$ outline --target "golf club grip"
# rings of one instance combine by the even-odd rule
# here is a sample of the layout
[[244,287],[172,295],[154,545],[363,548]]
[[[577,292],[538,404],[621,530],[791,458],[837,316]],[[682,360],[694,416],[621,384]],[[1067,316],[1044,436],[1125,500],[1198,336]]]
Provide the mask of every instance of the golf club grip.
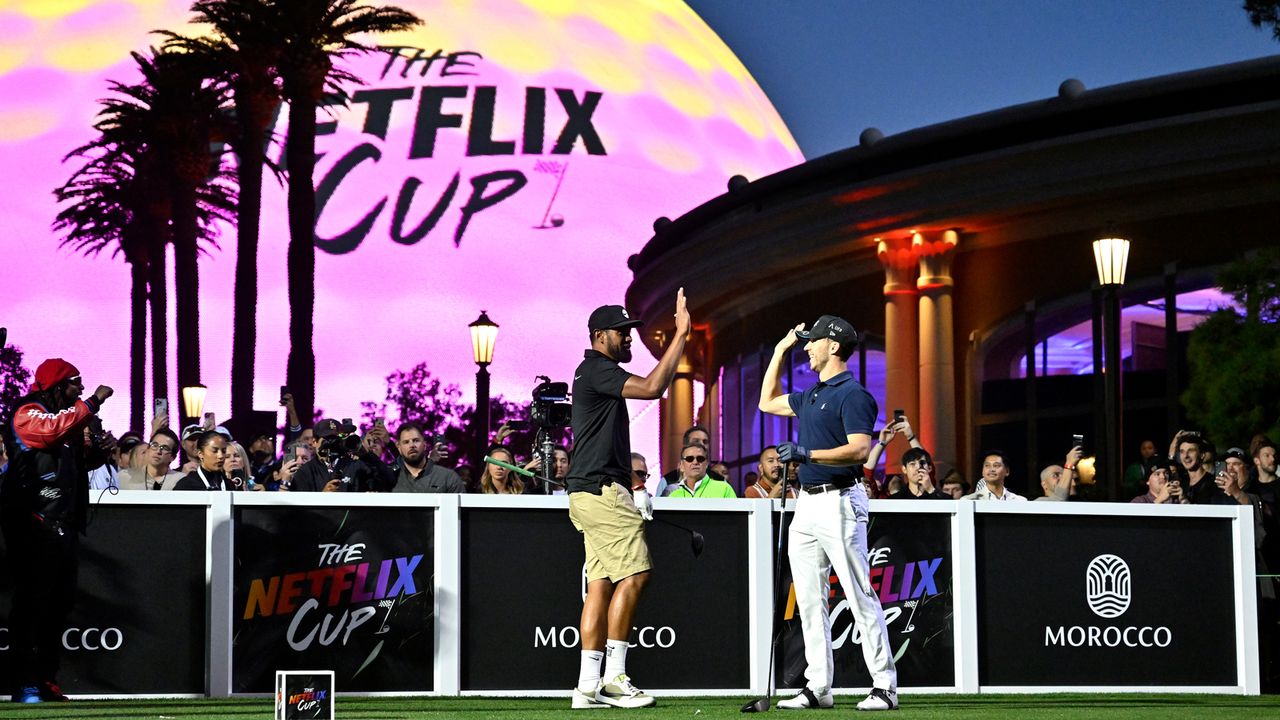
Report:
[[486,463],[498,466],[526,477],[534,477],[534,473],[523,468],[498,460],[486,455],[483,459]]

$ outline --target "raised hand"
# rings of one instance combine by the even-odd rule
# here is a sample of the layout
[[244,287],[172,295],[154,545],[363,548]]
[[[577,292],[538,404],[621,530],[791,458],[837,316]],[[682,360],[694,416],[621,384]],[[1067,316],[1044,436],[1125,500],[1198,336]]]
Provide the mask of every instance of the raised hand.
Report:
[[775,352],[789,350],[799,339],[795,333],[804,329],[804,323],[800,323],[788,330],[782,339],[775,345]]
[[687,303],[683,287],[681,287],[677,294],[675,314],[675,330],[678,336],[683,336],[689,332],[691,325],[691,319],[687,307]]

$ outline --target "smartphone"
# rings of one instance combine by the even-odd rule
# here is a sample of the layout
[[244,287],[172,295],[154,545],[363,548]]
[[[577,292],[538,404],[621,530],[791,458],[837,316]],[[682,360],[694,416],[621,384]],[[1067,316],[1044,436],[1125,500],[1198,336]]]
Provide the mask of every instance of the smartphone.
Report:
[[1074,434],[1072,437],[1072,442],[1071,447],[1074,448],[1079,447],[1083,447],[1084,439],[1083,434]]
[[7,328],[4,327],[0,327],[0,349],[4,348],[7,341]]
[[213,412],[206,412],[204,415],[204,429],[209,430],[215,429],[216,425],[215,416]]
[[167,398],[155,398],[154,403],[154,415],[157,417],[166,417],[167,419],[169,408]]
[[894,409],[894,421],[899,422],[905,419],[905,409]]
[[280,385],[280,400],[283,404],[286,395],[290,394],[287,385]]
[[1225,462],[1223,461],[1218,461],[1214,463],[1213,469],[1213,473],[1215,477],[1224,474],[1226,469]]
[[529,428],[529,421],[525,420],[508,420],[506,424],[511,430],[522,431]]

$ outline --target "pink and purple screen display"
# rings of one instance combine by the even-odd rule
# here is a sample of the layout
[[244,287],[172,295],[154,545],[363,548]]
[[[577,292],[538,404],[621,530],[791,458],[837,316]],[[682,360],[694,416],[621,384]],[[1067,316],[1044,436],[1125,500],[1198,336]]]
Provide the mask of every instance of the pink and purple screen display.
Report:
[[[350,104],[320,116],[315,328],[318,406],[332,417],[359,417],[361,400],[382,400],[387,374],[426,361],[434,374],[474,397],[474,367],[468,326],[484,309],[501,327],[491,370],[494,394],[525,400],[538,373],[568,381],[587,344],[586,317],[596,305],[621,302],[631,277],[625,261],[648,241],[655,217],[679,215],[723,191],[728,176],[757,178],[802,161],[798,148],[772,106],[734,55],[680,0],[616,3],[519,0],[398,0],[426,21],[417,31],[376,39],[400,50],[355,61],[349,66],[366,82]],[[128,55],[157,41],[148,31],[163,28],[197,35],[203,29],[189,24],[188,0],[9,0],[0,9],[0,205],[0,320],[32,368],[44,357],[62,356],[79,365],[89,389],[102,382],[118,389],[105,414],[107,426],[120,432],[128,422],[129,267],[109,252],[87,258],[60,248],[51,224],[58,209],[52,193],[74,170],[62,156],[93,136],[91,126],[109,79],[138,80]],[[264,199],[257,299],[256,409],[275,409],[288,351],[285,190],[268,177]],[[226,417],[229,399],[235,230],[227,226],[199,268],[201,379],[209,388],[206,409]],[[657,413],[636,404],[633,441],[640,452],[657,450]],[[646,373],[655,362],[642,350],[628,369]],[[275,127],[283,137],[286,107]],[[698,288],[686,288],[695,308]]]

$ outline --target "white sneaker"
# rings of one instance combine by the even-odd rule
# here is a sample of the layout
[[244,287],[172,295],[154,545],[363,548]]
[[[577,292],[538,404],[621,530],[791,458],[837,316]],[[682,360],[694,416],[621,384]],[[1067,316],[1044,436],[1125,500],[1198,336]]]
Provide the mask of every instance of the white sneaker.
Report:
[[635,708],[651,706],[655,704],[655,699],[634,686],[627,675],[620,674],[610,680],[602,683],[595,693],[595,700],[600,703],[623,708]]
[[807,709],[829,709],[834,707],[834,699],[832,694],[829,690],[820,697],[807,688],[803,688],[795,697],[779,701],[777,707],[784,710]]
[[595,691],[588,692],[584,692],[575,687],[572,694],[572,709],[596,709],[610,707],[604,703],[598,702],[595,698]]
[[899,706],[895,691],[873,688],[868,696],[862,701],[857,704],[857,709],[861,711],[873,711],[896,710]]

